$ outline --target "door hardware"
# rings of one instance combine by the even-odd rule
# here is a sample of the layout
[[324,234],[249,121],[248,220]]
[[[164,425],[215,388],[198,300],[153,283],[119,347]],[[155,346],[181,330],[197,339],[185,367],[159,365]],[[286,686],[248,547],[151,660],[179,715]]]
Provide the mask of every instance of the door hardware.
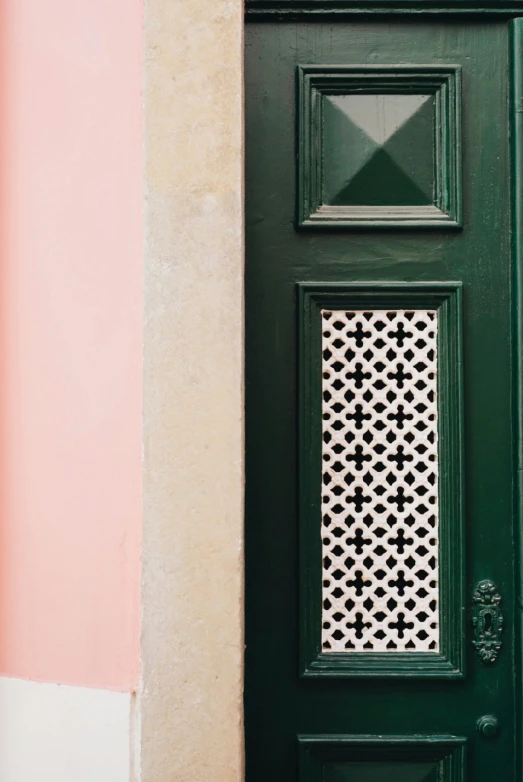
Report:
[[495,584],[489,580],[479,582],[473,594],[473,621],[474,638],[473,642],[477,655],[481,661],[490,665],[496,661],[502,646],[501,636],[503,627],[503,617],[501,609],[501,596]]
[[486,739],[492,739],[496,738],[499,732],[499,723],[497,718],[493,715],[486,715],[478,719],[476,726],[479,733]]

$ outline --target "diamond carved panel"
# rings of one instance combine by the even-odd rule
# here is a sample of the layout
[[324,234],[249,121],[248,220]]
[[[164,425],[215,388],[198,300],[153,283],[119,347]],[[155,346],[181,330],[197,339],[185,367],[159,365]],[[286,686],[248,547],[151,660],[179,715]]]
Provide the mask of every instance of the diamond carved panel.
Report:
[[432,226],[461,227],[460,127],[460,70],[457,66],[299,66],[299,154],[298,223],[301,227],[324,226],[353,227]]
[[438,651],[439,645],[437,376],[437,312],[433,310],[346,311],[322,309],[322,359],[323,479],[322,502],[323,582],[322,650],[336,652]]
[[434,192],[433,134],[435,101],[433,95],[358,95],[325,95],[323,99],[323,202],[328,205],[353,207],[364,204],[371,206],[427,206],[433,204]]

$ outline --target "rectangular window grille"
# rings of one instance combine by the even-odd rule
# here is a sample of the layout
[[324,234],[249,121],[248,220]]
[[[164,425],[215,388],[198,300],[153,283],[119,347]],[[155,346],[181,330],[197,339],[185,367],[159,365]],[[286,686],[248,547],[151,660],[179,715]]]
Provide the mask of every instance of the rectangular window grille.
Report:
[[438,314],[436,310],[322,310],[322,433],[323,437],[322,540],[323,572],[322,647],[325,652],[434,652],[439,650],[437,377],[437,342]]

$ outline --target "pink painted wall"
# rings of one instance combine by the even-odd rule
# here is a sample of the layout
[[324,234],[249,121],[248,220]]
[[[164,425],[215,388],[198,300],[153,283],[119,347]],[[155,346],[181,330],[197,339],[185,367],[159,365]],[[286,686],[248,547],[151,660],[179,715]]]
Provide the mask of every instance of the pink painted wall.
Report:
[[0,37],[1,78],[0,219],[0,449],[0,675],[124,690],[136,687],[139,662],[139,575],[141,503],[141,0],[1,0]]

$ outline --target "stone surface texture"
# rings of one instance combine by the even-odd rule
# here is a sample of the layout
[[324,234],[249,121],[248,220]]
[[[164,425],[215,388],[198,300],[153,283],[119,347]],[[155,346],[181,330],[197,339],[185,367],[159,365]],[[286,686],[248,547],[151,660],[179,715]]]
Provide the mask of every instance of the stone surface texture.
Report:
[[243,5],[241,0],[146,0],[144,24],[144,190],[145,194],[144,297],[144,471],[143,610],[140,765],[142,782],[235,782],[243,777],[242,687],[243,683],[243,60]]

